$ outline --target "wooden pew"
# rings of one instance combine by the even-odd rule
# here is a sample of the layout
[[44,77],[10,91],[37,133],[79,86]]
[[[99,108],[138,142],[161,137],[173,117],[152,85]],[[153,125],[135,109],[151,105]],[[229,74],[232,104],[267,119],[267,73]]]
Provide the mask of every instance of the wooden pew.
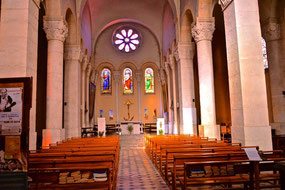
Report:
[[[116,184],[119,156],[119,137],[94,138],[72,139],[66,140],[51,146],[48,149],[44,149],[40,151],[32,151],[29,155],[29,167],[28,171],[29,175],[34,180],[31,184],[31,187],[37,189],[87,189],[116,189]],[[60,172],[71,171],[76,171],[74,170],[88,171],[106,170],[108,174],[108,180],[105,182],[96,182],[80,184],[58,184],[58,176]],[[42,176],[49,176],[47,178]]]

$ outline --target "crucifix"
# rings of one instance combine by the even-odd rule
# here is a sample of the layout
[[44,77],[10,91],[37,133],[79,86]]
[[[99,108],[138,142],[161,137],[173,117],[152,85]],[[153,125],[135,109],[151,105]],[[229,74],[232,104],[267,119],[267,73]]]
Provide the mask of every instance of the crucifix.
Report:
[[129,109],[131,104],[133,104],[129,99],[123,104],[127,105],[128,112],[128,116],[126,119],[124,116],[124,120],[127,121],[132,121],[134,117],[133,115],[131,118],[130,114],[130,110]]

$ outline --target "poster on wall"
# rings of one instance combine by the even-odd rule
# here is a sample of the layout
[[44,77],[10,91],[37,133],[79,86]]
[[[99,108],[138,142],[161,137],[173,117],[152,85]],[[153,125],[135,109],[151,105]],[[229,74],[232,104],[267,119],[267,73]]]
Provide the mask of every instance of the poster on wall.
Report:
[[21,87],[12,87],[10,88],[0,88],[0,131],[2,135],[21,135],[22,129],[22,115],[23,103],[22,96],[23,88]]
[[89,119],[91,120],[93,117],[94,111],[95,101],[95,97],[96,87],[94,83],[92,82],[90,82],[89,87]]

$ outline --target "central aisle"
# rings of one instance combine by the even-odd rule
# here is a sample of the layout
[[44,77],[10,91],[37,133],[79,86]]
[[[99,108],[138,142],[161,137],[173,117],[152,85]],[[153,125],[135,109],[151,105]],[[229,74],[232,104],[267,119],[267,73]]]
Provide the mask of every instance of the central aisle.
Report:
[[149,189],[165,190],[169,190],[169,188],[161,177],[157,170],[156,170],[146,154],[144,148],[144,135],[127,135],[123,136],[120,136],[120,146],[121,148],[120,153],[119,168],[117,184],[117,190],[137,189],[136,190],[144,189],[151,190]]

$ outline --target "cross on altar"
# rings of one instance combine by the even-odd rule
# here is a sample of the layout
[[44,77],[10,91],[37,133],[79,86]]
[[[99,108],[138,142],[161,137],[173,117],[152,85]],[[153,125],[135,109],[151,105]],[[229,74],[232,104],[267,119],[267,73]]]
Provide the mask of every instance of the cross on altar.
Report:
[[131,118],[129,110],[131,104],[132,105],[133,104],[129,99],[123,104],[127,105],[128,112],[128,116],[126,119],[124,116],[124,120],[127,121],[132,121],[134,117],[133,115]]

